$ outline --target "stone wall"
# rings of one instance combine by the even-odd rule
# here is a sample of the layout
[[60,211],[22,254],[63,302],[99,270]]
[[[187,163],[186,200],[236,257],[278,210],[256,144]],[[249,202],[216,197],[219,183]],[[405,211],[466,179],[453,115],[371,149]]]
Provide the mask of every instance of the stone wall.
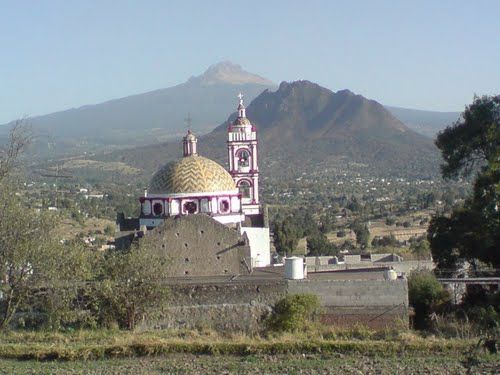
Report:
[[165,270],[165,275],[169,277],[188,276],[239,275],[249,274],[251,270],[251,264],[250,249],[247,238],[236,230],[228,227],[205,215],[189,215],[185,216],[167,218],[163,224],[145,233],[140,240],[142,244],[151,248],[161,255],[169,258]]
[[245,283],[239,282],[221,282],[217,283],[209,282],[195,284],[191,283],[185,284],[170,284],[171,302],[158,308],[154,315],[154,318],[142,323],[140,328],[145,329],[188,328],[209,328],[223,332],[233,331],[256,332],[261,328],[263,319],[271,312],[272,306],[286,294],[286,281],[271,281],[249,282]]
[[158,308],[154,317],[141,325],[142,329],[189,328],[210,328],[219,331],[238,331],[255,332],[262,328],[262,321],[271,311],[276,302],[288,294],[306,293],[318,295],[324,310],[320,320],[326,324],[345,326],[364,325],[375,328],[400,325],[408,322],[408,295],[407,280],[401,279],[392,281],[378,280],[293,280],[274,279],[270,280],[244,280],[237,282],[197,282],[193,280],[188,283],[174,283],[170,285],[172,295],[171,302]]

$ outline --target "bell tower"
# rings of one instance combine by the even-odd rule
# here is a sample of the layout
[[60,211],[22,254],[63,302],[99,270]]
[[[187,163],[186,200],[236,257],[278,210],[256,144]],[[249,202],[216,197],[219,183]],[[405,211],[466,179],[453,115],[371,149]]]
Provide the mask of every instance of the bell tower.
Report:
[[251,215],[260,214],[260,205],[258,189],[259,187],[259,177],[257,151],[257,134],[256,129],[246,117],[246,110],[243,101],[243,94],[238,94],[239,104],[237,108],[237,118],[228,126],[228,141],[227,141],[229,165],[229,171],[242,197],[242,210],[244,214]]

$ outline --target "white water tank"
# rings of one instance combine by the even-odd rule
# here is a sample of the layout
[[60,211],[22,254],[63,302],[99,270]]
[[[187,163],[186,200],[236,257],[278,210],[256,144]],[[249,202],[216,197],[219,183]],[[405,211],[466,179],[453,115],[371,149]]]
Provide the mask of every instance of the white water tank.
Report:
[[384,273],[384,278],[387,280],[396,280],[397,278],[397,272],[393,269],[386,269]]
[[289,257],[285,258],[285,268],[284,270],[286,279],[293,279],[295,280],[300,279],[304,279],[304,267],[303,258],[297,257]]

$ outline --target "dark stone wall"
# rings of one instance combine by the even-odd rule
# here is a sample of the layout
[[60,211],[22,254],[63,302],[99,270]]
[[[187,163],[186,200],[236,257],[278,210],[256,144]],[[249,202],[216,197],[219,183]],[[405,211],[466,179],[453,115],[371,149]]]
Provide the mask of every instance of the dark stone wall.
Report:
[[283,279],[278,281],[204,283],[170,284],[171,302],[159,307],[153,314],[154,318],[142,322],[138,328],[147,330],[152,329],[209,328],[222,332],[238,331],[249,332],[256,332],[262,329],[263,321],[272,311],[272,306],[286,294],[286,283]]
[[226,226],[205,215],[188,215],[174,218],[169,218],[161,225],[152,230],[146,232],[140,240],[141,245],[147,246],[159,254],[168,258],[165,274],[166,277],[189,276],[237,275],[250,273],[250,250],[246,236],[242,236],[237,230]]
[[228,282],[214,282],[199,280],[181,281],[169,283],[171,294],[171,302],[157,308],[153,318],[143,322],[140,328],[145,329],[188,328],[209,328],[223,332],[233,331],[256,332],[263,329],[263,321],[272,311],[273,306],[287,294],[307,293],[317,295],[322,305],[320,320],[323,324],[344,327],[362,325],[373,328],[383,328],[388,327],[403,328],[408,326],[408,301],[406,280],[389,281],[381,280],[317,280],[287,281],[283,279],[262,280],[262,279]]

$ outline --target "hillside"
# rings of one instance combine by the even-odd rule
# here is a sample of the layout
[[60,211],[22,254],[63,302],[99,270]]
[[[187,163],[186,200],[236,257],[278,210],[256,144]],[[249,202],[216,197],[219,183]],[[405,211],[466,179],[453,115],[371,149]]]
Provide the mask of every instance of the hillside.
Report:
[[419,133],[427,136],[431,138],[435,138],[436,134],[440,131],[451,125],[460,118],[460,112],[443,112],[419,110],[396,107],[386,106],[387,111],[388,110],[397,118],[410,128]]
[[[203,74],[189,78],[186,82],[175,86],[95,104],[30,118],[29,122],[36,136],[31,152],[35,158],[96,153],[139,146],[157,142],[163,142],[180,137],[186,128],[186,118],[189,113],[192,120],[192,129],[201,134],[210,132],[226,117],[230,106],[238,92],[244,92],[247,103],[256,97],[266,89],[276,89],[276,85],[268,79],[246,71],[240,66],[227,61],[210,66]],[[394,107],[386,107],[393,115],[411,129],[432,139],[439,130],[443,129],[457,119],[459,114],[454,112],[437,112],[416,110]],[[8,127],[0,125],[0,138],[5,137]]]
[[[425,176],[437,174],[438,155],[437,150],[430,139],[411,130],[393,116],[381,104],[346,90],[334,92],[308,81],[299,81],[290,83],[283,82],[275,92],[267,90],[253,100],[247,108],[247,116],[257,126],[260,143],[261,166],[264,175],[283,176],[295,176],[305,172],[317,171],[340,162],[346,165],[354,162],[379,174]],[[167,161],[177,158],[181,155],[180,141],[178,141],[110,153],[100,159],[111,161],[119,161],[144,170],[147,174],[151,173]],[[234,117],[233,113],[229,119],[209,134],[199,137],[199,150],[201,154],[216,159],[222,163],[226,163],[226,150],[225,146],[227,125]]]
[[230,108],[228,104],[234,102],[236,95],[242,91],[250,101],[267,88],[276,87],[271,81],[243,70],[241,66],[226,61],[211,66],[200,76],[192,77],[184,83],[171,87],[108,101],[103,103],[75,108],[42,116],[30,118],[29,122],[37,137],[36,151],[43,154],[58,154],[99,151],[108,149],[128,147],[162,141],[180,136],[186,129],[186,117],[190,114],[193,129],[200,133],[211,131],[225,116]]

